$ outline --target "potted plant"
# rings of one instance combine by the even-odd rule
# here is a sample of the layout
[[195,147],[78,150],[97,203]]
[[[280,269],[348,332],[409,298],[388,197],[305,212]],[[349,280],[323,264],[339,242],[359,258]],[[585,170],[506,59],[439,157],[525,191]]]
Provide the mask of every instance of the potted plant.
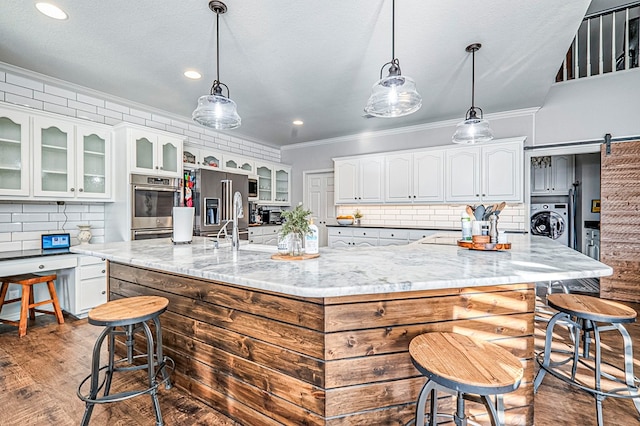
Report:
[[300,202],[293,210],[281,212],[281,216],[284,220],[281,233],[283,237],[289,236],[289,254],[293,256],[300,255],[302,250],[302,241],[305,235],[310,232],[309,221],[309,217],[312,212],[303,208],[302,204]]
[[355,225],[360,225],[361,223],[361,219],[363,216],[363,215],[359,209],[356,209],[353,215],[355,219]]

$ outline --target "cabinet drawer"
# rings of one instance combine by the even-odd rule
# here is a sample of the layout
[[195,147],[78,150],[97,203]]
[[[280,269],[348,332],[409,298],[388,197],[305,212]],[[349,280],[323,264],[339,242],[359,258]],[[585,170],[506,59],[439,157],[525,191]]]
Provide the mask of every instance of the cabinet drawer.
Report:
[[268,226],[263,228],[262,233],[264,235],[274,234],[278,234],[281,230],[281,226]]
[[408,240],[409,236],[409,230],[395,229],[379,229],[379,238],[391,239]]
[[379,230],[377,229],[353,229],[352,232],[354,237],[366,237],[377,238],[379,234]]
[[92,278],[103,277],[104,280],[106,276],[106,263],[98,263],[93,265],[81,266],[81,279],[83,280]]
[[353,229],[349,228],[340,228],[330,227],[328,231],[328,235],[331,236],[353,236]]
[[416,241],[434,234],[438,232],[439,231],[431,230],[411,230],[409,233],[409,240],[414,241]]
[[24,259],[12,260],[2,262],[2,275],[7,276],[28,273],[35,273],[51,271],[68,268],[75,268],[77,265],[77,255],[72,254],[70,255],[48,256],[44,257]]
[[103,258],[92,256],[80,256],[79,259],[79,263],[81,266],[86,265],[90,265],[100,263],[105,263],[105,259]]
[[83,280],[79,283],[79,308],[81,312],[107,302],[106,279],[104,276],[99,278],[95,278]]
[[249,228],[249,238],[250,240],[253,236],[262,235],[262,230],[258,227],[252,227],[254,228]]

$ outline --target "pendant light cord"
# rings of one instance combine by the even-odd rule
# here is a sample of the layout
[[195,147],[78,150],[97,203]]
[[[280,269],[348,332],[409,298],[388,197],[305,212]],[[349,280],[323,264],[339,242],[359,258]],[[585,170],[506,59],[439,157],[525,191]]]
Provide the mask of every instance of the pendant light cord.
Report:
[[395,0],[392,0],[392,64],[395,59]]
[[217,74],[216,81],[220,82],[219,73],[219,66],[220,62],[219,57],[219,38],[220,40],[219,33],[219,17],[220,13],[216,11],[216,70]]
[[471,110],[475,109],[474,96],[475,98],[475,53],[477,49],[472,50],[472,101]]

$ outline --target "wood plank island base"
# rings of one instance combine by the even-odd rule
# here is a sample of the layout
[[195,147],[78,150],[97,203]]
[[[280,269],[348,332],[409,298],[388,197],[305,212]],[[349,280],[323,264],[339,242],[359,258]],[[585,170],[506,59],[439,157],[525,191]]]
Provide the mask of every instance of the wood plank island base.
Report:
[[[611,272],[609,267],[561,246],[552,255],[564,257],[561,268],[551,273],[541,265],[538,254],[558,244],[523,237],[521,249],[529,254],[526,266],[519,263],[517,244],[509,253],[475,252],[453,246],[420,245],[386,248],[321,250],[321,257],[303,262],[279,262],[270,260],[267,253],[247,250],[236,253],[210,250],[208,240],[185,249],[157,241],[152,248],[150,242],[114,243],[77,248],[87,254],[98,253],[109,260],[110,299],[143,295],[158,295],[169,299],[169,308],[162,317],[165,353],[176,361],[175,384],[230,417],[245,425],[403,425],[413,417],[417,395],[425,380],[413,366],[407,351],[411,338],[428,331],[450,331],[489,340],[509,350],[522,360],[525,372],[520,389],[505,396],[507,424],[533,425],[534,324],[535,280],[604,275]],[[488,424],[484,407],[468,407],[481,423]],[[443,411],[454,411],[448,396],[443,402]],[[336,274],[344,277],[342,283],[336,283]],[[368,263],[358,268],[353,261]]]

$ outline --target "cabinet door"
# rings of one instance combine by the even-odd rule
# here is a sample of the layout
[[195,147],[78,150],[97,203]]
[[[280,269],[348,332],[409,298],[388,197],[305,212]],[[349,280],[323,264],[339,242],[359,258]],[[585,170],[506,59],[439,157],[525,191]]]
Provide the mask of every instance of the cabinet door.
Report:
[[383,202],[384,170],[384,157],[373,157],[371,158],[364,158],[360,160],[359,182],[360,192],[358,196],[358,201],[363,202]]
[[444,199],[444,151],[427,151],[413,154],[413,167],[412,171],[413,177],[413,202],[442,202]]
[[237,156],[229,155],[225,155],[224,162],[224,168],[229,171],[234,171],[238,173],[253,174],[255,173],[255,162],[248,159]]
[[92,129],[87,127],[76,127],[76,150],[77,154],[76,163],[76,168],[77,196],[81,198],[96,198],[101,199],[110,197],[112,176],[111,146],[110,135],[108,131]]
[[480,200],[480,147],[466,147],[461,149],[454,149],[447,151],[445,157],[446,161],[445,174],[446,172],[445,201],[462,202],[472,202]]
[[106,303],[107,299],[106,288],[107,290],[106,277],[98,277],[96,278],[84,279],[79,282],[79,308],[81,312],[92,308],[101,304]]
[[156,153],[157,137],[138,130],[132,130],[130,132],[130,136],[132,143],[132,158],[131,171],[133,172],[145,174],[156,174],[158,167]]
[[23,113],[6,111],[0,111],[0,194],[11,196],[15,195],[20,196],[28,196],[30,191],[29,182],[30,149],[29,128],[29,116]]
[[355,203],[358,201],[356,192],[358,179],[358,160],[339,160],[335,162],[335,204],[350,204]]
[[192,169],[197,168],[201,166],[201,157],[200,150],[201,149],[189,146],[183,146],[183,167]]
[[269,202],[273,201],[273,166],[270,165],[257,163],[256,166],[256,170],[258,177],[258,200],[262,202]]
[[[551,179],[551,165],[544,162],[532,161],[531,168],[531,195],[545,195],[549,193],[551,187],[550,183]],[[550,162],[550,157],[547,157],[549,160]],[[542,158],[541,156],[536,158]]]
[[183,141],[163,136],[159,136],[156,148],[157,150],[157,156],[158,174],[162,175],[179,177],[182,170],[182,142]]
[[73,124],[42,117],[34,117],[34,195],[67,198],[74,198],[76,193],[75,170],[74,129]]
[[574,155],[563,155],[561,156],[551,156],[552,163],[551,170],[551,193],[558,194],[567,195],[572,187],[572,184],[574,180]]
[[217,152],[207,150],[204,148],[198,151],[200,156],[198,161],[202,166],[203,168],[207,168],[215,170],[219,170],[222,166],[223,162],[222,158],[222,154]]
[[290,175],[291,169],[288,167],[276,167],[274,172],[275,180],[275,184],[274,201],[279,204],[290,205]]
[[509,143],[492,146],[484,146],[482,149],[482,197],[483,201],[522,201],[522,147],[520,143]]
[[413,159],[413,154],[399,154],[397,155],[389,155],[385,157],[385,201],[389,202],[402,203],[411,202],[415,196],[413,188],[413,175],[412,171]]

